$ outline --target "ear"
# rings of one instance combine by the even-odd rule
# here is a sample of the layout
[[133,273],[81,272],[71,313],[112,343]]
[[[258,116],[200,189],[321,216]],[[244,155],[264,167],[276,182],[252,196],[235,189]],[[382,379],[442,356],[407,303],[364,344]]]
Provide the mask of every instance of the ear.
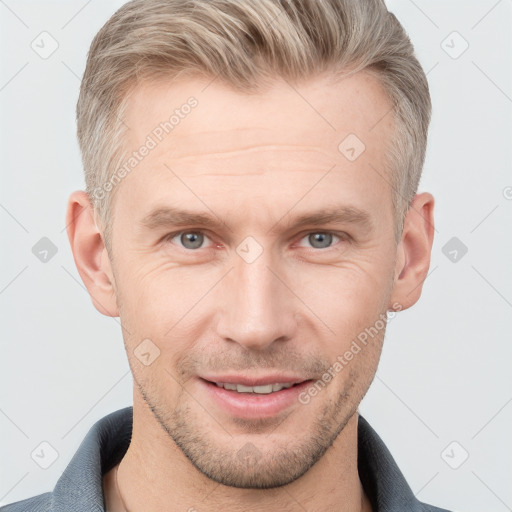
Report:
[[102,234],[96,225],[93,208],[87,193],[83,191],[77,191],[72,193],[68,200],[66,219],[67,233],[76,266],[81,277],[91,297],[94,306],[101,314],[114,317],[119,316],[114,287],[114,279],[110,261]]
[[401,240],[398,246],[395,273],[395,282],[388,309],[397,311],[409,308],[416,303],[421,295],[423,283],[427,276],[429,270],[434,231],[434,197],[427,192],[415,195],[404,220],[404,227]]

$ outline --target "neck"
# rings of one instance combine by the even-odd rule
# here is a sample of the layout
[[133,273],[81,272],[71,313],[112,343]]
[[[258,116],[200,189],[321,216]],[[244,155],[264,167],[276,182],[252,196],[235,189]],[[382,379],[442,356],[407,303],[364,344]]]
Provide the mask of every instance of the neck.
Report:
[[[120,493],[128,511],[147,512],[156,510],[167,512],[207,510],[211,512],[249,510],[256,512],[272,510],[302,511],[371,512],[371,506],[362,488],[357,469],[357,432],[358,414],[354,414],[338,437],[322,458],[301,477],[288,485],[271,489],[240,489],[223,485],[209,479],[196,469],[161,427],[146,404],[135,394],[134,398],[132,439],[128,450],[118,467],[117,475]],[[124,512],[121,505],[119,511]]]

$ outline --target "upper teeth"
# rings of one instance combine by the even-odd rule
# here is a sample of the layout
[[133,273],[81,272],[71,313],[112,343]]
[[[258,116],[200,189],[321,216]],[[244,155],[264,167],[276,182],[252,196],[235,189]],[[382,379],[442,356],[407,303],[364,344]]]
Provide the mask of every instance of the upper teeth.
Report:
[[217,386],[222,387],[228,390],[236,391],[242,393],[251,393],[266,394],[278,391],[285,388],[289,388],[293,386],[293,383],[278,383],[265,385],[255,386],[246,386],[241,384],[227,383],[216,383]]

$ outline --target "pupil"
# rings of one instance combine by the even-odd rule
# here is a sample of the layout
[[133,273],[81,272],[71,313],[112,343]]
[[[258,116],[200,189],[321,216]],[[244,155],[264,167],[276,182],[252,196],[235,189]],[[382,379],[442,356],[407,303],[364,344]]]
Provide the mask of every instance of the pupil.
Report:
[[325,248],[329,246],[331,244],[332,240],[332,235],[327,233],[315,233],[310,235],[309,236],[309,241],[312,246],[316,248]]
[[203,241],[202,234],[198,233],[189,232],[182,235],[181,237],[181,241],[184,247],[191,249],[195,249],[201,247]]

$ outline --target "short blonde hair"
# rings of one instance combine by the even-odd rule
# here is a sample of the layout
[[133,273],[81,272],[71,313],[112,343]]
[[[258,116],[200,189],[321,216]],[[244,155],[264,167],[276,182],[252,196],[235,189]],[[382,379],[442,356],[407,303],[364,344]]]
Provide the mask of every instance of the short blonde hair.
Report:
[[124,160],[123,137],[126,131],[122,118],[129,92],[144,80],[167,78],[182,74],[216,77],[236,90],[254,94],[273,78],[283,78],[296,82],[327,72],[344,73],[365,69],[376,73],[392,105],[395,133],[388,149],[388,178],[391,185],[395,215],[395,240],[400,240],[405,215],[418,188],[425,156],[431,107],[427,78],[415,55],[410,39],[394,15],[387,10],[383,0],[132,0],[120,8],[99,31],[91,44],[77,106],[77,132],[85,172],[86,188],[100,222],[108,246],[112,221],[111,212],[113,192],[97,194]]

